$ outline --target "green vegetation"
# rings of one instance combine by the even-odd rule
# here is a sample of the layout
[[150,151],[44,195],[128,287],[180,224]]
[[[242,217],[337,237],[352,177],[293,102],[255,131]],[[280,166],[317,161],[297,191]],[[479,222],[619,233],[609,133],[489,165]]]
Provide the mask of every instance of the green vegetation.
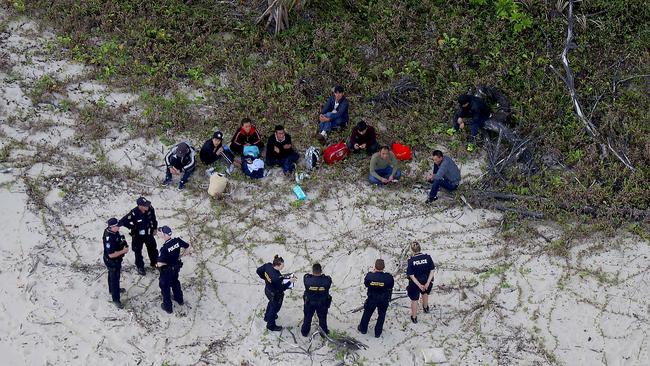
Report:
[[[95,76],[140,93],[146,119],[133,132],[166,136],[183,135],[200,141],[216,126],[231,134],[241,117],[251,116],[266,135],[275,123],[284,123],[301,149],[312,143],[317,111],[334,83],[345,84],[352,103],[351,116],[353,123],[362,118],[386,128],[380,137],[383,142],[401,140],[428,151],[434,142],[446,145],[451,155],[461,160],[466,154],[463,134],[451,137],[444,132],[450,122],[456,96],[479,84],[495,85],[511,99],[514,114],[509,126],[534,139],[540,169],[533,175],[514,169],[505,174],[505,180],[495,182],[491,189],[545,198],[528,202],[529,208],[542,211],[551,217],[563,210],[582,214],[587,205],[616,224],[623,209],[647,210],[650,193],[650,126],[648,122],[650,51],[650,10],[644,0],[594,0],[575,3],[575,47],[569,55],[579,97],[600,133],[629,158],[637,171],[628,171],[612,153],[605,156],[576,118],[568,92],[550,66],[561,69],[559,57],[565,43],[567,1],[493,0],[444,1],[440,0],[373,0],[310,2],[299,12],[290,12],[290,28],[274,36],[255,23],[260,14],[259,1],[244,0],[232,2],[165,0],[150,2],[127,0],[6,1],[18,12],[46,20],[59,31],[58,43],[76,60],[97,66]],[[424,88],[406,108],[376,108],[367,101],[406,75]],[[199,101],[186,95],[186,84],[204,91]],[[551,245],[560,254],[567,249],[561,239]],[[39,87],[44,93],[56,86],[44,79]]]

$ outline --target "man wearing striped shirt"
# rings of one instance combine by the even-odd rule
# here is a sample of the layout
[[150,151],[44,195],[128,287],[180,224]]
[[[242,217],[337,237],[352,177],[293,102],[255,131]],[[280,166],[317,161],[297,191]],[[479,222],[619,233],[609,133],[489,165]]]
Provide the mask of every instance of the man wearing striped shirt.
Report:
[[187,142],[180,142],[172,147],[165,157],[166,169],[166,176],[163,185],[169,185],[172,180],[172,175],[182,175],[178,188],[183,189],[189,178],[194,172],[196,165],[194,148]]

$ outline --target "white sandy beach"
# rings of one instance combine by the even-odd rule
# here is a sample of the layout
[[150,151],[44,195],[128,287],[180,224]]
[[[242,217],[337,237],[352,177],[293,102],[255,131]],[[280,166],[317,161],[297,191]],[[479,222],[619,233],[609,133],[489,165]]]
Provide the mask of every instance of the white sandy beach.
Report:
[[[0,242],[0,365],[215,365],[330,365],[357,362],[366,365],[424,365],[423,351],[436,349],[450,365],[650,365],[650,292],[649,288],[650,244],[638,237],[621,234],[615,239],[592,235],[564,257],[552,256],[546,248],[559,238],[561,228],[550,222],[537,222],[545,238],[523,242],[501,238],[502,214],[463,206],[448,195],[432,206],[423,205],[427,190],[404,186],[383,188],[371,187],[363,181],[349,187],[335,181],[334,169],[349,169],[353,167],[324,167],[305,184],[308,202],[295,208],[291,181],[276,174],[259,182],[234,180],[230,185],[231,195],[223,201],[212,201],[206,192],[207,179],[199,168],[185,191],[161,187],[162,142],[133,139],[121,124],[107,121],[107,135],[96,145],[78,140],[79,114],[60,107],[63,99],[83,105],[101,100],[123,115],[138,116],[137,96],[107,86],[85,76],[86,67],[51,54],[47,47],[56,37],[28,19],[12,19],[0,9],[0,156],[7,154],[0,166],[0,221],[5,239]],[[123,311],[111,304],[102,257],[101,234],[109,217],[126,215],[141,194],[153,201],[160,225],[168,225],[193,246],[180,273],[186,304],[169,315],[162,310],[157,273],[149,271],[143,278],[135,272],[133,253],[127,253],[122,266]],[[333,280],[333,304],[329,314],[330,330],[354,337],[368,348],[344,357],[317,335],[310,340],[299,335],[302,318],[302,283],[288,291],[277,323],[286,329],[269,334],[261,317],[267,302],[255,268],[277,254],[284,256],[288,270],[301,276],[318,260]],[[384,258],[396,278],[396,290],[406,289],[404,250],[417,239],[438,265],[430,314],[419,314],[419,324],[409,322],[408,298],[392,302],[381,339],[356,332],[361,313],[350,313],[366,299],[362,278],[377,257]],[[29,93],[44,74],[66,83],[66,87],[52,95],[49,103],[33,104]],[[104,176],[106,165],[140,176],[119,181]],[[462,164],[463,175],[480,175],[479,160]]]

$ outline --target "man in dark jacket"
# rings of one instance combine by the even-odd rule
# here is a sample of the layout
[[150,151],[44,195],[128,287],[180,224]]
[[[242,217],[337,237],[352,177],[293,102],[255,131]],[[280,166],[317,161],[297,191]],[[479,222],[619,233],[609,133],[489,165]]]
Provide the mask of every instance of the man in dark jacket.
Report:
[[331,304],[332,299],[329,292],[332,282],[331,277],[323,274],[321,264],[315,263],[312,267],[312,274],[304,274],[304,284],[305,290],[303,298],[304,300],[304,320],[301,329],[301,333],[304,337],[308,337],[311,327],[311,322],[315,312],[318,318],[320,328],[327,334],[329,334],[327,323],[327,317],[328,309]]
[[292,288],[296,278],[293,276],[283,276],[280,271],[284,270],[284,259],[275,254],[273,261],[265,264],[257,268],[256,272],[260,278],[264,280],[265,284],[265,294],[269,302],[267,305],[264,318],[267,324],[267,329],[274,331],[279,331],[283,329],[282,327],[277,325],[276,321],[283,302],[284,293],[287,289]]
[[470,120],[470,133],[472,138],[475,138],[479,131],[484,125],[489,118],[491,113],[489,106],[480,98],[470,95],[462,95],[458,97],[459,109],[454,114],[454,130],[457,131],[465,127],[466,118]]
[[240,127],[234,135],[233,135],[230,146],[230,149],[234,154],[243,155],[245,146],[249,146],[253,145],[258,147],[259,152],[261,152],[264,145],[259,133],[256,129],[252,122],[249,118],[245,118],[241,120]]
[[284,174],[289,174],[293,172],[295,168],[295,164],[298,160],[299,156],[293,148],[291,137],[288,133],[286,133],[282,125],[276,125],[274,134],[270,136],[267,142],[266,155],[266,164],[268,167],[275,165],[282,167]]
[[183,294],[180,282],[178,278],[180,270],[183,264],[180,259],[181,253],[181,248],[185,249],[189,247],[188,243],[179,238],[172,238],[172,229],[168,226],[162,226],[160,230],[164,243],[160,250],[160,255],[156,266],[160,268],[159,288],[161,288],[162,300],[161,308],[168,313],[172,313],[172,293],[174,300],[180,305],[184,304]]
[[351,152],[357,152],[365,150],[368,155],[371,155],[378,151],[379,145],[377,141],[375,127],[367,125],[365,121],[360,121],[353,129],[349,140],[348,141],[347,145]]
[[223,157],[228,168],[227,172],[231,172],[233,168],[231,168],[234,161],[234,156],[227,146],[223,146],[223,135],[221,131],[217,131],[213,133],[212,138],[207,140],[203,145],[200,152],[200,160],[207,166],[211,165],[221,158]]
[[367,334],[368,325],[371,317],[376,308],[378,312],[377,322],[375,328],[375,337],[379,338],[383,330],[383,325],[390,300],[392,296],[392,291],[394,284],[393,276],[389,273],[383,272],[386,263],[381,259],[377,259],[373,270],[365,275],[364,284],[367,288],[367,299],[364,305],[364,311],[359,326],[356,328],[363,334]]
[[102,239],[104,251],[103,260],[107,268],[108,274],[108,282],[109,292],[112,296],[112,300],[115,306],[121,309],[123,306],[120,300],[120,294],[122,290],[119,285],[122,259],[128,251],[128,246],[124,237],[119,232],[119,224],[117,218],[112,218],[107,221],[107,228],[104,230]]
[[451,192],[457,189],[461,180],[460,170],[454,161],[450,158],[446,156],[439,150],[433,150],[432,157],[434,164],[433,170],[427,177],[428,181],[432,182],[432,186],[427,199],[426,203],[430,203],[438,199],[437,194],[440,187],[444,188]]
[[326,103],[323,107],[319,116],[319,129],[320,133],[318,137],[320,141],[325,141],[328,132],[332,131],[332,129],[340,129],[345,128],[349,120],[348,111],[349,107],[349,103],[345,95],[343,86],[337,85],[334,89],[334,94],[329,97]]
[[166,170],[166,176],[163,185],[169,185],[172,180],[172,174],[177,175],[183,174],[178,187],[179,189],[183,189],[189,178],[194,172],[196,165],[194,148],[187,142],[182,142],[173,146],[165,156]]
[[137,270],[140,275],[145,275],[144,263],[142,252],[143,246],[146,246],[147,251],[151,267],[155,268],[158,254],[157,249],[157,245],[154,236],[156,232],[158,225],[156,217],[155,210],[151,205],[150,201],[143,197],[139,197],[136,202],[137,206],[133,209],[119,221],[120,226],[128,228],[132,237],[132,246],[135,256],[135,263]]

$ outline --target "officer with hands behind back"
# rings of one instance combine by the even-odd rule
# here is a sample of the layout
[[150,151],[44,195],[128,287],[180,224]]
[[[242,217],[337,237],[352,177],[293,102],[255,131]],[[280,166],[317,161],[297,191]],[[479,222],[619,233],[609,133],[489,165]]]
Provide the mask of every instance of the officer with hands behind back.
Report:
[[418,242],[414,242],[410,245],[414,255],[408,259],[407,271],[407,275],[409,282],[407,288],[407,292],[408,296],[411,300],[411,321],[417,324],[417,312],[418,301],[421,295],[422,297],[423,312],[429,313],[429,308],[428,297],[432,289],[431,285],[434,277],[434,273],[435,265],[430,255],[421,252],[421,247]]
[[331,304],[332,298],[329,293],[332,282],[331,277],[323,274],[321,265],[318,262],[312,265],[312,274],[304,274],[304,285],[305,289],[304,296],[304,319],[300,334],[307,338],[311,328],[311,322],[315,312],[318,317],[320,328],[327,334],[329,334],[327,323],[327,317],[328,309]]
[[142,253],[143,246],[146,246],[147,251],[151,267],[155,269],[158,254],[157,251],[157,245],[154,237],[158,224],[154,208],[152,206],[150,201],[143,197],[139,197],[136,202],[138,206],[133,209],[119,221],[120,226],[128,228],[132,237],[132,246],[135,256],[135,263],[137,270],[140,275],[145,275],[144,263]]
[[296,277],[290,274],[282,276],[281,272],[284,268],[284,260],[276,254],[272,263],[267,263],[257,268],[256,272],[260,278],[265,281],[265,294],[269,301],[265,312],[264,319],[267,323],[266,328],[272,331],[281,331],[283,327],[276,325],[276,319],[283,303],[284,291],[292,287],[296,280]]
[[163,302],[161,306],[164,311],[171,314],[172,312],[172,292],[173,298],[179,305],[184,305],[183,294],[179,278],[179,272],[184,263],[180,260],[181,252],[181,248],[188,248],[189,244],[179,238],[172,238],[172,229],[168,226],[162,226],[159,230],[165,243],[161,246],[159,258],[156,265],[160,270],[159,287],[160,285]]
[[122,290],[119,285],[122,258],[128,251],[128,246],[123,235],[119,233],[119,223],[116,218],[112,218],[107,221],[107,227],[104,231],[103,236],[103,246],[104,250],[103,259],[108,271],[108,282],[109,292],[112,296],[112,300],[116,307],[122,309],[123,306],[120,300],[120,293]]

